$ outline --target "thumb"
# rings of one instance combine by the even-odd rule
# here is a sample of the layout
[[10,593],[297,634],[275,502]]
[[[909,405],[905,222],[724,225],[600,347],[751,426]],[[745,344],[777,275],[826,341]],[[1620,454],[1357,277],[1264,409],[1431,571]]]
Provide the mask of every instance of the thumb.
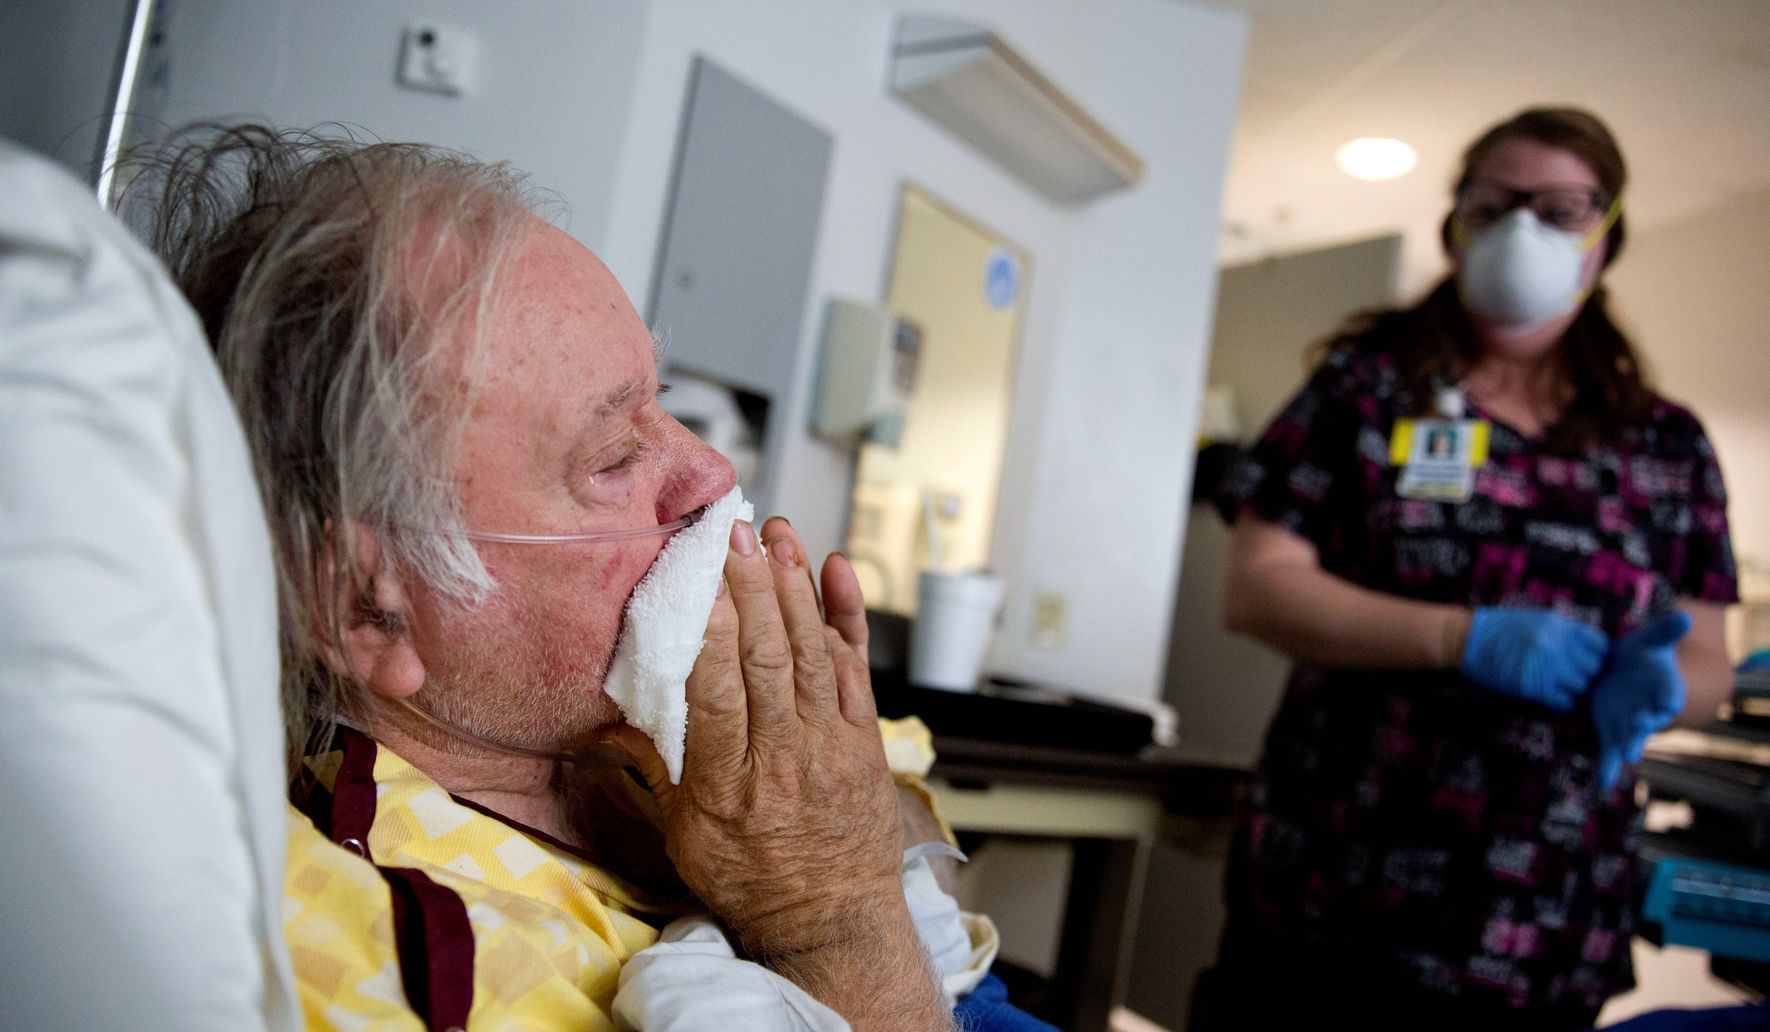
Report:
[[654,793],[670,787],[668,769],[648,735],[638,729],[622,723],[608,728],[599,739],[600,743],[611,747],[623,754],[632,762]]
[[1640,649],[1649,649],[1676,645],[1691,629],[1691,618],[1681,610],[1674,610],[1623,637],[1618,643],[1619,646]]

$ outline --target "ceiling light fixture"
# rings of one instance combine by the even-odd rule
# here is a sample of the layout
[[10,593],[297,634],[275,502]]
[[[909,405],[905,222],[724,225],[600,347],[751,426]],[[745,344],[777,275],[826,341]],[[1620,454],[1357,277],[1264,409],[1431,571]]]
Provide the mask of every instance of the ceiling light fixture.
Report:
[[1336,152],[1336,162],[1341,170],[1354,178],[1367,181],[1383,181],[1398,178],[1412,171],[1418,165],[1418,155],[1413,147],[1397,139],[1361,137],[1342,145]]
[[1137,185],[1144,175],[1144,160],[988,26],[939,16],[906,15],[899,18],[891,62],[891,87],[898,97],[938,122],[974,148],[1060,204],[1083,204],[1105,193]]

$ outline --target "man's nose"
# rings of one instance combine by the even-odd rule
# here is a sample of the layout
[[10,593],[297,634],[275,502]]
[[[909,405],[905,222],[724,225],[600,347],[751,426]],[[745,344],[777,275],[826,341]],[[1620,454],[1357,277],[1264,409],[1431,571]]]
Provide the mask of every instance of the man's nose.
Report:
[[660,523],[673,521],[719,499],[729,492],[737,483],[735,470],[728,459],[696,436],[672,417],[667,417],[670,440],[671,467],[657,499],[657,517]]

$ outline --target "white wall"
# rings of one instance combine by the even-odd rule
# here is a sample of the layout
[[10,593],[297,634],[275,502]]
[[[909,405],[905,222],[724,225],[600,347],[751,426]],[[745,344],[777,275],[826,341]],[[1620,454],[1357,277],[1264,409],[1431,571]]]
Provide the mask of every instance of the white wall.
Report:
[[[997,554],[1030,582],[1012,597],[996,654],[1007,671],[1114,695],[1153,698],[1160,694],[1208,342],[1216,279],[1214,253],[1228,140],[1235,116],[1246,25],[1239,15],[1162,0],[1123,4],[1131,18],[1108,19],[1091,46],[1101,115],[1141,148],[1150,173],[1139,189],[1101,204],[1081,218],[1071,251],[1057,341],[1037,429],[1031,450],[1009,453],[1010,468],[1031,475],[1026,482],[1009,481],[1003,508],[1019,503],[1027,518],[1024,528],[1005,520]],[[1029,590],[1056,590],[1069,598],[1067,647],[1050,655],[1032,650]]]
[[1770,566],[1770,291],[1766,291],[1765,272],[1770,266],[1770,191],[1763,191],[1631,239],[1609,275],[1617,312],[1643,352],[1662,392],[1693,409],[1702,419],[1718,451],[1730,494],[1729,514],[1737,553],[1761,566]]
[[[1159,692],[1199,391],[1215,274],[1213,263],[1219,196],[1245,38],[1243,16],[1175,0],[951,0],[917,12],[969,17],[992,25],[1145,157],[1150,173],[1140,187],[1078,210],[1058,209],[886,92],[887,59],[897,6],[882,2],[678,0],[652,9],[604,256],[644,309],[672,170],[677,125],[693,55],[704,54],[836,136],[805,333],[831,294],[880,297],[885,279],[899,186],[912,180],[1031,251],[1033,268],[993,560],[1010,585],[1005,621],[992,655],[993,670],[1103,694],[1151,698]],[[850,473],[848,453],[793,431],[773,496],[816,551],[841,541]],[[1070,601],[1066,647],[1044,653],[1030,647],[1029,600],[1033,590],[1060,592]],[[812,348],[804,349],[800,388],[814,372]],[[786,413],[790,426],[805,426],[803,411]]]
[[[382,139],[435,143],[469,151],[484,159],[508,161],[565,201],[571,214],[565,226],[577,239],[595,248],[605,233],[618,145],[627,124],[630,94],[647,7],[645,0],[527,0],[494,3],[449,0],[176,0],[164,25],[173,51],[164,120],[175,127],[189,121],[259,119],[279,127],[307,127],[326,122],[351,123]],[[457,98],[399,88],[394,79],[403,26],[412,21],[429,21],[468,28],[478,36],[480,77],[470,94]]]
[[[993,556],[1011,589],[992,664],[996,670],[1101,694],[1150,698],[1159,693],[1212,295],[1217,212],[1246,31],[1244,16],[1179,0],[945,0],[937,12],[989,22],[1144,155],[1149,175],[1138,188],[1076,211],[1052,205],[886,92],[887,58],[898,6],[879,0],[597,0],[529,0],[492,5],[470,1],[178,0],[169,28],[175,45],[167,121],[250,115],[288,126],[343,119],[384,137],[448,144],[525,168],[571,206],[570,232],[601,253],[644,311],[659,242],[691,61],[700,52],[835,135],[836,143],[803,332],[809,342],[828,296],[882,296],[900,184],[912,180],[1031,251],[1033,269]],[[773,496],[817,552],[841,542],[851,474],[849,453],[811,439],[805,410],[782,413],[791,428]],[[401,25],[420,18],[469,27],[480,35],[482,80],[474,94],[458,100],[396,88],[393,76]],[[1028,614],[1031,591],[1057,591],[1070,602],[1066,646],[1046,653],[1031,649]],[[792,397],[804,400],[816,357],[806,345]]]

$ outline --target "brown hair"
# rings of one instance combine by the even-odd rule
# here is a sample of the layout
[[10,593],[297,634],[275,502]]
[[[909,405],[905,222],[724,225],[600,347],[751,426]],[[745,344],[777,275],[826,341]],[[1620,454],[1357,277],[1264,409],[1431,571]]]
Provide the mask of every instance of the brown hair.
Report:
[[[1649,419],[1655,398],[1630,341],[1609,314],[1607,289],[1599,282],[1566,331],[1559,346],[1574,397],[1566,412],[1547,434],[1550,447],[1563,452],[1578,451]],[[1475,328],[1461,301],[1454,278],[1447,276],[1410,308],[1366,311],[1353,316],[1325,342],[1324,352],[1354,351],[1392,355],[1422,415],[1432,402],[1434,384],[1458,382],[1480,352]],[[1529,140],[1573,153],[1592,169],[1608,199],[1619,198],[1627,182],[1626,164],[1613,136],[1597,117],[1579,108],[1529,108],[1485,131],[1465,152],[1453,194],[1460,197],[1476,170],[1498,145],[1513,139]],[[1605,268],[1616,259],[1626,238],[1626,216],[1618,214],[1606,238]],[[1441,239],[1447,252],[1452,248],[1454,211],[1441,223]]]

